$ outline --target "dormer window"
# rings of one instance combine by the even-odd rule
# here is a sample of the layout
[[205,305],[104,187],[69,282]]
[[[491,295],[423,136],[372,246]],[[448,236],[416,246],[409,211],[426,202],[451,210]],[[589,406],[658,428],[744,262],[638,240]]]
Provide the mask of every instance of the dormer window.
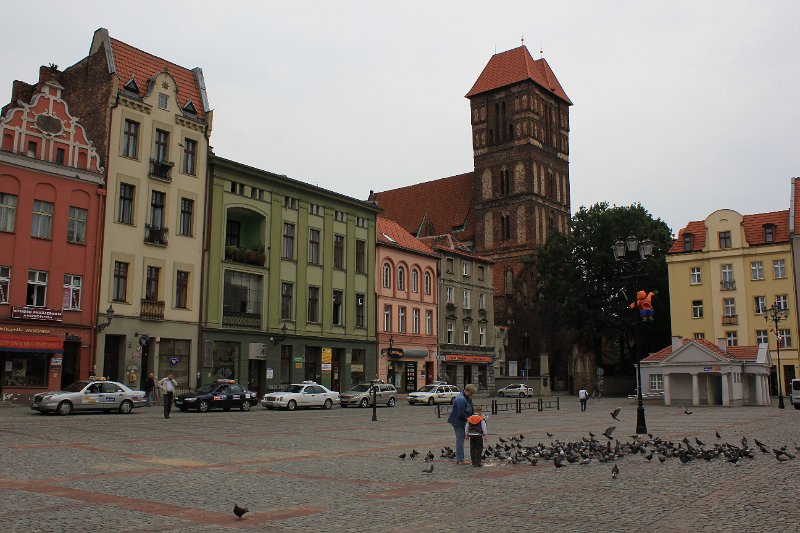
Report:
[[130,92],[136,93],[137,95],[141,93],[138,86],[134,78],[132,78],[125,84],[124,89]]
[[693,234],[689,233],[685,233],[683,237],[683,250],[686,251],[692,251],[694,246],[694,238]]
[[196,107],[194,105],[191,100],[188,100],[187,102],[182,109],[183,109],[183,111],[191,114],[196,115],[197,113]]
[[764,232],[764,240],[766,243],[770,243],[774,242],[775,232],[775,224],[766,224],[763,226]]

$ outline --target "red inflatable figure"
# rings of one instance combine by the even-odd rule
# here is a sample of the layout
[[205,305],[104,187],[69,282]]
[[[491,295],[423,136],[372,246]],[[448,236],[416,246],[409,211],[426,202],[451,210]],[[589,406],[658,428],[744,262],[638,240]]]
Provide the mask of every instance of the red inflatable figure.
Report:
[[638,308],[642,321],[653,320],[653,314],[652,299],[655,293],[651,292],[647,293],[643,290],[637,291],[637,301],[630,304],[630,309]]

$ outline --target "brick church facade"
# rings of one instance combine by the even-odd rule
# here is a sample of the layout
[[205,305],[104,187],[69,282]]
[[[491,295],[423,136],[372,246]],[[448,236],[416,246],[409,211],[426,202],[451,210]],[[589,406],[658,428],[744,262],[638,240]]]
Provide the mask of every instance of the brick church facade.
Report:
[[534,266],[535,249],[544,244],[551,231],[568,231],[570,216],[569,146],[569,109],[572,103],[544,58],[534,60],[525,45],[493,55],[466,96],[470,101],[474,167],[472,172],[369,195],[384,211],[385,216],[392,218],[417,237],[449,234],[494,261],[494,295],[495,325],[508,326],[507,371],[526,369],[531,376],[540,373],[538,354],[548,351],[557,356],[558,336],[539,330],[533,306],[536,281]]

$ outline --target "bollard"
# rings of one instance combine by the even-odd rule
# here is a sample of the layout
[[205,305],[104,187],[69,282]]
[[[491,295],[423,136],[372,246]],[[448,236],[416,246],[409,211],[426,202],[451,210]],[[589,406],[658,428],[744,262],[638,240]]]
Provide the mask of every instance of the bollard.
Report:
[[496,415],[498,412],[497,406],[497,402],[496,400],[492,400],[491,403],[491,414]]
[[521,413],[521,399],[518,398],[516,401],[516,413]]
[[437,404],[436,407],[437,414],[437,418],[441,418],[441,406]]
[[543,402],[542,398],[538,398],[538,411],[541,412],[543,411]]
[[558,396],[556,399],[557,406],[557,410],[560,410],[560,399]]

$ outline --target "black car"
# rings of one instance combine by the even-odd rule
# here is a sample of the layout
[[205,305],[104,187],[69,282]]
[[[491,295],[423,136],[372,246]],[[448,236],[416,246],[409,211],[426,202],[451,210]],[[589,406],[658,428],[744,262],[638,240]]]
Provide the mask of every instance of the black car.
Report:
[[244,388],[233,380],[221,379],[208,384],[204,385],[193,391],[179,395],[175,400],[175,405],[182,411],[196,408],[198,412],[206,412],[211,409],[222,409],[227,411],[236,406],[243,411],[249,411],[252,405],[258,403],[257,394]]

